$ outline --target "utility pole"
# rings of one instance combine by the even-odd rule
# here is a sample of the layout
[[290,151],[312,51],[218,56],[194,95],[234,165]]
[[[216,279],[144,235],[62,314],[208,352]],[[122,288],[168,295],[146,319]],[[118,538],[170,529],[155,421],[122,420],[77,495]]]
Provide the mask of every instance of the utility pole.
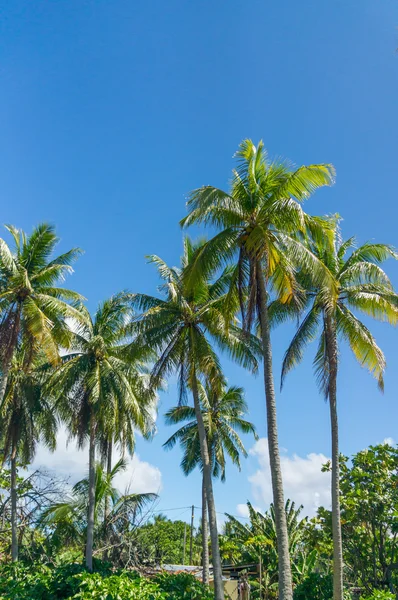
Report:
[[183,546],[183,557],[182,564],[185,565],[185,561],[186,545],[186,533],[187,523],[184,524],[184,529]]
[[190,563],[188,564],[192,565],[193,559],[193,537],[194,517],[194,505],[192,505],[191,510],[191,519],[190,538]]

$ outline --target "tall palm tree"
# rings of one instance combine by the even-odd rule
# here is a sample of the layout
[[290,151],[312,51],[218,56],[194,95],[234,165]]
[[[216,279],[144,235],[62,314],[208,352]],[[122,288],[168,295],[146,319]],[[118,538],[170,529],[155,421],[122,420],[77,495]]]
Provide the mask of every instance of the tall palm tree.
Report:
[[81,320],[83,315],[70,303],[80,302],[83,298],[75,292],[58,286],[59,282],[64,280],[65,275],[72,272],[72,264],[82,252],[75,248],[55,258],[51,257],[59,240],[52,226],[45,223],[37,226],[29,236],[9,224],[6,228],[13,237],[15,246],[13,251],[4,240],[0,239],[0,403],[3,399],[7,385],[8,375],[14,353],[19,342],[23,336],[26,344],[32,351],[39,349],[45,354],[49,362],[56,363],[59,359],[59,345],[67,349],[70,344],[70,331],[65,322],[66,318]]
[[74,352],[63,357],[63,362],[51,378],[48,385],[52,392],[62,420],[66,423],[71,435],[76,438],[80,448],[89,440],[89,478],[86,553],[86,567],[91,570],[92,563],[95,516],[95,462],[96,446],[105,433],[109,433],[109,424],[113,425],[122,411],[130,426],[128,443],[131,443],[132,426],[146,433],[148,406],[152,398],[142,384],[142,379],[136,365],[136,360],[141,358],[141,351],[131,341],[127,335],[127,327],[132,315],[130,304],[131,296],[123,291],[100,304],[93,319],[83,306],[81,310],[85,316],[85,324],[81,324],[74,336]]
[[[240,454],[247,458],[247,452],[238,433],[251,434],[258,439],[254,425],[242,417],[249,411],[245,401],[243,388],[234,386],[221,388],[220,393],[209,386],[200,385],[199,390],[202,414],[207,438],[208,448],[213,477],[219,477],[225,482],[226,453],[240,471]],[[180,405],[169,410],[165,416],[167,424],[172,425],[184,423],[163,445],[166,449],[172,449],[178,441],[183,451],[181,467],[185,475],[190,474],[198,465],[203,470],[201,458],[198,430],[194,408],[185,405]],[[206,490],[202,476],[202,511],[203,583],[209,584],[208,530]]]
[[[53,539],[60,544],[83,545],[86,540],[88,521],[87,523],[90,483],[91,478],[87,477],[75,484],[69,497],[63,502],[57,502],[50,506],[41,514],[39,522],[42,527],[51,528]],[[107,531],[103,532],[104,515],[106,503],[110,503],[110,509],[108,517],[108,527],[114,528],[116,533],[118,520],[125,514],[126,508],[138,513],[149,503],[157,498],[156,494],[151,493],[133,494],[121,494],[114,485],[115,477],[127,468],[127,463],[121,458],[113,467],[108,475],[100,463],[96,464],[94,515],[94,525],[98,536],[105,535],[105,542],[107,542]],[[122,526],[125,528],[125,521]]]
[[185,403],[188,388],[192,392],[200,446],[200,454],[203,466],[203,474],[208,506],[209,525],[212,550],[216,600],[222,600],[224,596],[221,562],[219,551],[216,515],[211,472],[211,463],[208,449],[206,431],[200,404],[200,378],[205,378],[214,389],[221,389],[224,379],[218,357],[214,350],[212,343],[216,344],[245,366],[255,370],[257,364],[256,357],[258,350],[257,339],[244,335],[234,322],[227,328],[224,311],[225,291],[230,286],[230,270],[226,269],[214,282],[210,277],[197,279],[195,285],[188,289],[185,280],[185,273],[198,250],[204,242],[193,244],[187,237],[184,242],[184,254],[182,260],[182,268],[170,267],[157,256],[150,257],[150,261],[156,265],[163,283],[160,289],[164,297],[158,298],[141,294],[135,295],[134,303],[143,313],[135,323],[141,345],[151,347],[159,356],[152,372],[152,382],[156,387],[162,379],[173,373],[178,372],[178,380],[180,403]]
[[31,462],[35,454],[37,444],[40,440],[54,450],[56,444],[55,437],[57,425],[52,406],[47,397],[43,392],[43,374],[40,368],[40,358],[36,357],[35,361],[32,361],[31,348],[21,346],[15,353],[8,369],[7,384],[3,398],[0,404],[0,426],[3,433],[2,464],[9,459],[11,467],[11,527],[12,539],[11,552],[13,561],[18,561],[17,484],[17,460],[27,465]]
[[[306,313],[285,355],[282,368],[282,384],[287,373],[301,361],[306,345],[320,334],[314,365],[315,372],[320,389],[329,402],[331,423],[332,451],[332,480],[333,564],[334,600],[343,600],[343,565],[339,491],[339,449],[337,403],[338,350],[339,339],[346,340],[359,364],[369,370],[377,380],[379,388],[383,390],[383,375],[385,367],[385,358],[372,335],[363,322],[358,319],[352,311],[359,311],[370,317],[393,324],[398,323],[398,295],[394,292],[391,282],[380,266],[385,259],[398,256],[391,247],[383,244],[373,244],[367,243],[353,250],[354,238],[341,243],[337,227],[334,242],[331,246],[314,241],[308,243],[311,249],[322,261],[335,281],[334,292],[322,285],[317,286],[303,276],[302,284],[306,292]],[[283,316],[283,306],[276,311],[279,321]]]
[[298,264],[301,271],[311,272],[316,281],[324,281],[327,276],[321,263],[295,235],[297,231],[311,230],[315,232],[320,229],[319,223],[304,213],[299,204],[318,188],[332,183],[334,172],[332,165],[310,165],[294,169],[287,163],[269,161],[262,142],[256,147],[251,140],[245,140],[241,144],[237,153],[238,166],[233,172],[231,191],[226,192],[212,186],[205,186],[192,192],[187,203],[189,214],[180,223],[185,227],[198,223],[217,227],[220,231],[200,249],[192,263],[187,284],[193,285],[199,274],[203,277],[226,261],[235,260],[235,267],[231,275],[230,302],[233,311],[237,292],[240,298],[244,326],[249,332],[257,316],[261,333],[267,415],[267,428],[274,503],[278,537],[279,571],[279,600],[292,600],[292,583],[288,536],[278,441],[275,394],[272,367],[272,352],[267,304],[272,292],[284,302],[294,301],[297,291],[295,274]]

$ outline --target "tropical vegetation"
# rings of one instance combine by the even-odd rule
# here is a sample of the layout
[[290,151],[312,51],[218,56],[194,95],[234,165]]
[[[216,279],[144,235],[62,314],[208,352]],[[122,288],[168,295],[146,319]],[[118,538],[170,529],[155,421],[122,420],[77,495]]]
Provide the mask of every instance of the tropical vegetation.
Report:
[[[211,236],[194,241],[184,236],[181,263],[175,267],[153,254],[148,261],[156,267],[161,284],[154,295],[134,289],[116,291],[91,314],[82,295],[63,285],[82,250],[75,248],[57,256],[58,237],[53,226],[41,223],[28,234],[8,224],[0,249],[0,598],[135,598],[139,599],[198,598],[225,599],[223,576],[237,569],[250,581],[253,598],[276,600],[345,600],[349,597],[385,600],[398,592],[398,452],[393,442],[372,446],[349,459],[340,453],[337,404],[342,342],[347,342],[357,362],[374,376],[383,391],[386,359],[368,327],[369,317],[396,326],[398,319],[398,296],[383,265],[387,258],[398,259],[395,249],[386,243],[343,241],[339,217],[307,215],[301,204],[320,188],[334,184],[335,171],[330,163],[296,167],[286,161],[270,159],[263,145],[244,139],[236,154],[236,165],[228,191],[207,185],[191,192],[181,227],[207,226]],[[280,371],[282,384],[288,373],[302,361],[308,343],[317,339],[313,368],[321,393],[330,405],[331,459],[322,469],[331,473],[331,506],[320,507],[311,520],[285,493],[281,468],[274,375]],[[179,444],[182,450],[181,469],[187,475],[198,467],[203,478],[200,527],[180,519],[173,521],[156,510],[157,494],[119,489],[116,482],[129,467],[128,457],[134,456],[137,433],[150,441],[156,433],[158,395],[172,378],[177,378],[177,399],[165,412],[166,424],[180,427],[163,443],[167,450]],[[225,357],[256,375],[261,365],[263,371],[267,434],[273,501],[265,513],[247,503],[247,519],[228,514],[219,530],[214,479],[230,477],[228,462],[240,468],[249,435],[257,437],[240,381],[226,381]],[[31,467],[39,444],[55,450],[59,431],[63,431],[82,448],[88,448],[88,475],[71,486],[53,473]],[[274,364],[271,330],[291,321],[298,326],[280,367]],[[186,565],[189,536],[189,562],[198,567],[195,574],[161,572],[165,564]]]

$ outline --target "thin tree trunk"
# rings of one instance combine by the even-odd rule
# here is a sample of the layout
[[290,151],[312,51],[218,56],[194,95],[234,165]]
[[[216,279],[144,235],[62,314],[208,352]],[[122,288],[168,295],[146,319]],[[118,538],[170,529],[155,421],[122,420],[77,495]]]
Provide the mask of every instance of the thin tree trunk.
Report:
[[[107,445],[107,476],[109,480],[110,476],[112,471],[112,454],[113,446],[112,441],[109,441]],[[104,515],[104,521],[106,525],[106,523],[109,517],[109,497],[107,494],[105,498]]]
[[205,428],[202,415],[196,377],[196,373],[193,374],[192,389],[194,401],[195,414],[197,422],[203,468],[203,478],[206,491],[209,521],[209,526],[211,541],[213,569],[214,582],[215,600],[224,600],[224,590],[222,576],[222,568],[220,555],[215,504],[213,491],[212,480],[211,467]]
[[89,496],[87,524],[86,555],[86,566],[88,570],[92,571],[93,567],[93,550],[94,530],[95,508],[95,427],[94,418],[91,416],[90,425],[89,459]]
[[204,478],[202,476],[202,565],[203,573],[202,580],[204,584],[209,585],[209,558],[208,535],[208,530],[207,499],[206,490],[204,482]]
[[11,519],[12,541],[11,553],[12,555],[12,561],[15,562],[18,560],[18,538],[17,515],[17,455],[15,442],[13,442],[13,445],[11,457]]
[[342,539],[340,509],[340,489],[339,480],[340,476],[339,457],[338,420],[337,409],[337,382],[338,360],[337,338],[335,325],[330,314],[325,313],[326,337],[326,344],[329,368],[329,400],[331,424],[332,450],[332,479],[331,484],[332,506],[333,557],[333,600],[343,600],[343,562]]
[[[108,522],[109,520],[110,508],[109,495],[107,494],[105,495],[104,516],[105,542],[106,546],[109,542]],[[112,440],[109,440],[107,446],[107,476],[109,482],[112,470],[112,453],[113,447]],[[107,561],[109,560],[109,551],[106,547],[104,554],[104,560]]]
[[257,264],[257,272],[259,287],[259,313],[263,351],[264,377],[267,417],[267,432],[274,507],[277,539],[278,563],[279,600],[292,600],[293,596],[291,567],[289,551],[289,544],[281,467],[279,450],[274,383],[272,367],[272,353],[267,304],[267,296],[264,278],[260,264]]

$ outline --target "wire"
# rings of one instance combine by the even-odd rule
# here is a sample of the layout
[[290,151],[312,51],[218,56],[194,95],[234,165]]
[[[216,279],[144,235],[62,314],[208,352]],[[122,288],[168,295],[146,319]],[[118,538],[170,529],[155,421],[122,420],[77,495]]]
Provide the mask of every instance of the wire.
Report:
[[[216,514],[227,516],[228,513],[228,515],[237,519],[242,519],[249,520],[250,522],[250,517],[240,516],[237,515],[233,515],[229,513],[224,512],[216,511]],[[200,510],[202,510],[202,507],[195,506],[194,508]]]
[[190,506],[184,507],[180,507],[170,508],[153,511],[151,512],[156,513],[160,513],[172,511],[179,510],[183,510],[190,509],[192,505]]

